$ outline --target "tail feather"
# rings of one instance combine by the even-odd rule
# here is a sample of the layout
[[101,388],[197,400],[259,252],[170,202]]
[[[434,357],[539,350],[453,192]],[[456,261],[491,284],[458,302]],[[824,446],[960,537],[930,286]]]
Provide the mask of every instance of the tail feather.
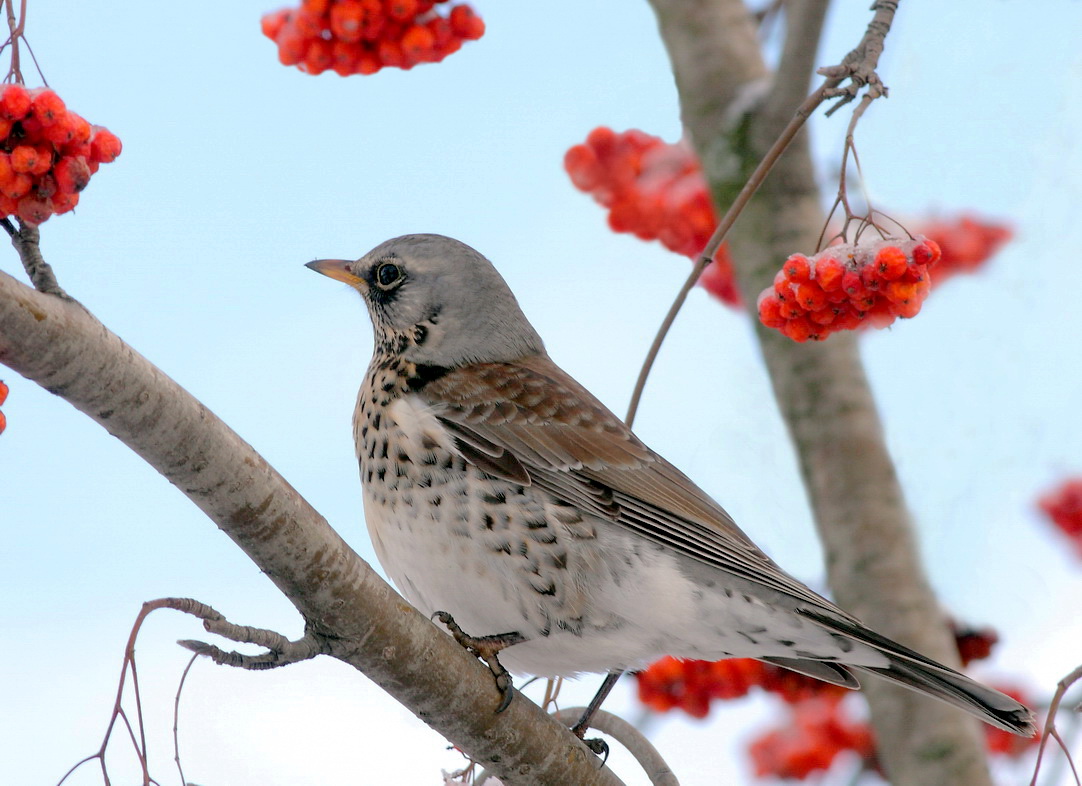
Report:
[[846,665],[859,673],[873,674],[948,703],[973,715],[991,725],[1028,738],[1037,732],[1033,713],[1021,703],[1001,692],[985,686],[962,674],[851,621],[831,617],[815,610],[802,609],[800,613],[829,629],[846,637],[870,646],[886,655],[890,662],[886,668]]
[[796,659],[770,656],[760,658],[760,660],[828,683],[854,690],[860,688],[860,684],[856,677],[851,673],[850,668],[830,661],[819,661],[807,659]]

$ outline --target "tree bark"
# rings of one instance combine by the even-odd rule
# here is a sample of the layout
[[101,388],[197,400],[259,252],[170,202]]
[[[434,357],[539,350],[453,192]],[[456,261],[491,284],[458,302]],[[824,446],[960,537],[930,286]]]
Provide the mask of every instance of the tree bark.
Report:
[[[755,311],[755,295],[769,285],[784,259],[794,251],[813,252],[824,222],[805,133],[796,138],[735,225],[729,239],[738,284],[753,319],[776,398],[791,435],[825,551],[829,583],[837,601],[871,627],[946,664],[958,666],[957,651],[922,566],[905,502],[860,359],[856,334],[836,334],[823,343],[798,344],[759,325]],[[685,129],[699,153],[719,214],[791,117],[807,92],[826,3],[822,0],[790,0],[785,6],[788,33],[777,73],[758,103],[737,118],[731,110],[766,73],[750,17],[742,0],[651,0],[673,65]],[[878,680],[868,680],[866,687],[881,760],[893,784],[919,786],[942,783],[982,786],[990,782],[977,722],[948,706]],[[724,68],[727,78],[713,79]]]
[[0,271],[0,362],[74,405],[139,454],[187,496],[258,565],[304,616],[308,632],[320,638],[331,655],[357,668],[507,784],[620,784],[615,775],[562,725],[520,694],[503,714],[493,712],[500,699],[490,672],[401,598],[260,455],[184,389],[112,333],[75,300],[35,291]]

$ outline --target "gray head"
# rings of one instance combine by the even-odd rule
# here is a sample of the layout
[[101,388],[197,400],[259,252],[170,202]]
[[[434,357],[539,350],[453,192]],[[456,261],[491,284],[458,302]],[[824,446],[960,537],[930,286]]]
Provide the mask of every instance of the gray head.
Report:
[[489,261],[476,250],[452,238],[433,234],[412,234],[387,240],[357,260],[318,260],[307,264],[310,268],[355,287],[363,296],[373,323],[377,349],[400,354],[411,362],[451,367],[472,363],[509,361],[531,354],[544,354],[543,343],[522,312],[507,284]]

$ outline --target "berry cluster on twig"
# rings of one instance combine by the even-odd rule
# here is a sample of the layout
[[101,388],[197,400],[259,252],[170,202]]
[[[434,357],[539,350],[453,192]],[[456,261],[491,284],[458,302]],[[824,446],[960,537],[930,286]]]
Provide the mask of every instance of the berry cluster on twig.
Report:
[[[438,62],[460,49],[464,41],[480,39],[485,30],[484,22],[467,4],[449,5],[447,0],[302,0],[300,7],[282,9],[265,15],[262,19],[262,32],[277,44],[280,62],[314,76],[330,69],[341,76],[373,74],[387,67],[409,69],[418,64]],[[448,9],[444,16],[437,12],[440,6]]]
[[15,216],[28,224],[40,224],[52,215],[68,212],[78,204],[80,194],[101,164],[112,162],[121,152],[121,141],[105,128],[91,124],[75,112],[68,110],[63,101],[53,90],[46,88],[26,89],[22,84],[6,84],[0,92],[0,217]]
[[[718,222],[698,159],[685,141],[670,145],[659,138],[634,129],[618,133],[607,127],[598,127],[589,133],[585,142],[571,147],[565,155],[564,166],[576,188],[589,194],[608,211],[608,224],[613,231],[633,234],[644,241],[657,240],[673,252],[695,259],[702,253]],[[709,292],[730,306],[740,306],[741,300],[733,279],[732,267],[726,246],[722,246],[698,282]]]
[[910,318],[918,313],[931,288],[929,269],[939,261],[941,254],[936,242],[921,238],[913,240],[890,238],[872,244],[831,246],[810,258],[800,254],[790,256],[775,277],[774,284],[760,294],[757,302],[759,319],[765,326],[777,329],[793,340],[799,342],[824,339],[832,333],[866,326],[885,327],[899,317]]

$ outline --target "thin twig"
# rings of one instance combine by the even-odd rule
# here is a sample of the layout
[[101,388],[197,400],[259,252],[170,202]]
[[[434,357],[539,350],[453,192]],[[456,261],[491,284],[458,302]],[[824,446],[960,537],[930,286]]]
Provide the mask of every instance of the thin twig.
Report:
[[[887,91],[875,71],[885,38],[890,28],[899,0],[879,0],[871,6],[875,13],[860,43],[846,55],[841,64],[818,69],[818,73],[826,78],[822,85],[808,96],[796,111],[793,117],[767,152],[724,215],[670,307],[649,349],[633,389],[625,421],[629,426],[633,424],[646,382],[661,346],[676,317],[705,267],[711,262],[734,223],[793,139],[813,112],[825,101],[837,98],[842,100],[827,112],[828,116],[855,97],[863,86],[870,85],[869,91],[877,97],[886,95]],[[839,87],[848,80],[850,84],[843,88]]]
[[[105,754],[118,718],[125,725],[141,766],[144,785],[157,783],[150,775],[141,697],[135,660],[135,643],[144,621],[149,614],[158,609],[166,608],[200,617],[206,630],[238,642],[254,644],[267,648],[269,652],[256,656],[249,656],[238,653],[226,653],[211,645],[201,642],[183,641],[178,643],[195,652],[193,659],[201,654],[209,656],[217,662],[254,669],[272,668],[307,659],[330,649],[325,641],[309,633],[294,643],[274,631],[232,624],[219,612],[208,605],[189,598],[164,598],[144,603],[129,635],[114,705],[106,731],[98,751],[77,763],[59,781],[58,786],[83,764],[95,759],[99,759],[105,783],[110,784],[105,763]],[[137,733],[122,705],[129,669],[135,696]],[[182,676],[174,702],[174,747],[176,764],[180,770],[178,731],[178,720],[180,693],[191,665],[190,661]]]
[[176,764],[180,778],[181,786],[185,786],[187,782],[184,776],[179,749],[179,710],[181,694],[188,674],[199,655],[197,653],[192,655],[185,668],[182,674],[175,697],[174,704],[173,736],[174,746],[174,760]]
[[[15,16],[13,0],[5,0],[8,26],[10,31],[8,40],[11,45],[11,65],[6,78],[13,78],[17,83],[22,83],[18,42],[22,29],[22,23],[17,21]],[[22,12],[25,17],[25,0],[22,1]]]
[[1067,748],[1058,734],[1055,723],[1055,718],[1061,703],[1067,691],[1071,686],[1082,678],[1082,666],[1079,666],[1058,682],[1057,689],[1049,705],[1046,717],[1045,727],[1039,744],[1037,757],[1030,786],[1036,786],[1037,780],[1048,739],[1051,737],[1057,740],[1067,757],[1077,782],[1079,778]]
[[646,382],[661,346],[677,315],[705,267],[710,263],[728,232],[776,162],[802,127],[812,112],[827,98],[825,88],[832,80],[828,80],[808,97],[756,168],[725,214],[677,295],[661,325],[650,347],[634,387],[625,421],[629,426],[633,424]]
[[[679,786],[678,780],[665,760],[648,739],[634,726],[616,715],[600,709],[593,714],[590,728],[608,735],[621,744],[636,760],[648,777],[652,786]],[[555,713],[556,718],[564,723],[574,724],[587,708],[573,707],[561,710]]]

